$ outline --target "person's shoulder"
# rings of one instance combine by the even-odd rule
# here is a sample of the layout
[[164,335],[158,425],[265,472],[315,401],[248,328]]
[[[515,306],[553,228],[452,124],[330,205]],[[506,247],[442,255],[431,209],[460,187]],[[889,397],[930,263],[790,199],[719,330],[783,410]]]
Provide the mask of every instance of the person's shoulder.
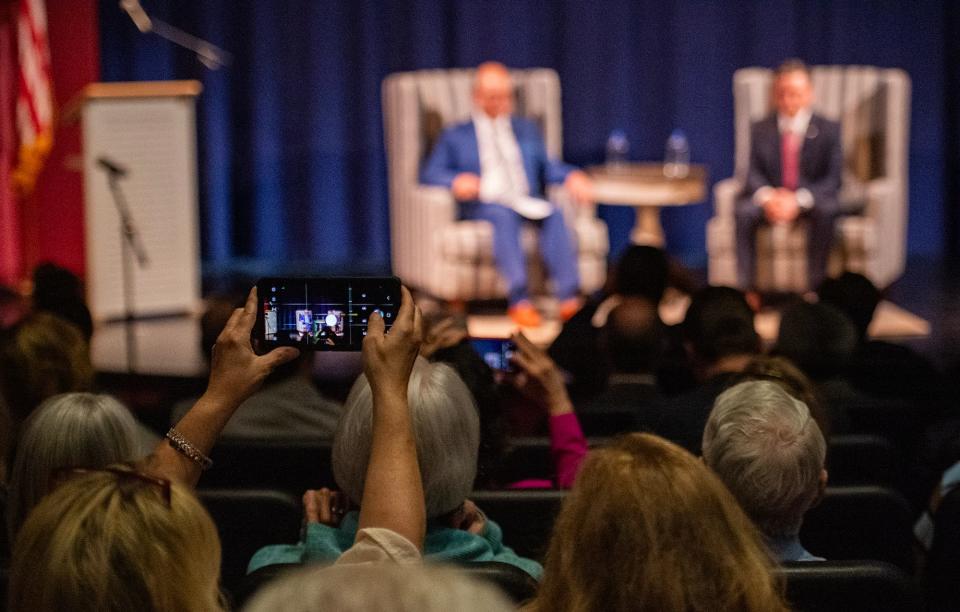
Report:
[[511,123],[516,133],[523,135],[540,135],[540,128],[536,122],[526,117],[515,115],[511,115]]
[[460,141],[468,135],[473,129],[473,124],[471,120],[470,120],[449,124],[443,127],[438,136],[437,141]]
[[537,123],[533,119],[520,115],[513,114],[515,115],[511,115],[511,121],[516,125],[520,125],[526,128],[537,128]]
[[762,131],[769,131],[770,129],[777,130],[777,117],[775,113],[770,113],[759,119],[752,122],[751,125],[751,130],[755,132]]
[[449,124],[444,128],[443,132],[447,134],[461,134],[474,130],[473,121],[468,119],[468,120],[458,122]]
[[840,131],[840,122],[829,119],[822,115],[814,112],[811,116],[811,123],[817,126],[820,131],[838,135]]

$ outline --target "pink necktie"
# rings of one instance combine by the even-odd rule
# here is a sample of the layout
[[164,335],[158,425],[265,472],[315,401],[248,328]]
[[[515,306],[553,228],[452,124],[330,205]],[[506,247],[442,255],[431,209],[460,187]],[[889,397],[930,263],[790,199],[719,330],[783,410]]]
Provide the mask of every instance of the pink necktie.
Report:
[[799,181],[799,144],[800,140],[797,134],[791,131],[782,133],[781,146],[782,176],[782,184],[784,188],[793,191],[797,189]]

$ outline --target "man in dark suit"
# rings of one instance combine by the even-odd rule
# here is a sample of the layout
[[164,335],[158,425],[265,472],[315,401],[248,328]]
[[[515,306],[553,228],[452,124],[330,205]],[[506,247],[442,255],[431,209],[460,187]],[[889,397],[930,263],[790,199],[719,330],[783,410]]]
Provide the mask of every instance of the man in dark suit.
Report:
[[539,225],[541,251],[553,280],[563,321],[569,318],[579,309],[579,282],[575,248],[561,212],[543,198],[545,185],[562,183],[577,201],[588,201],[591,197],[591,181],[583,172],[548,157],[543,139],[536,125],[528,120],[513,115],[513,89],[509,71],[501,64],[488,61],[477,68],[473,92],[474,110],[472,120],[452,126],[443,132],[421,171],[421,183],[449,187],[460,204],[461,218],[487,220],[494,228],[494,256],[497,267],[508,283],[509,314],[516,324],[530,326],[540,325],[540,316],[529,300],[524,256],[520,243],[520,229],[525,219]]
[[750,164],[744,192],[736,205],[736,223],[738,282],[746,289],[753,289],[755,270],[755,236],[759,224],[787,224],[803,218],[808,226],[808,268],[809,286],[814,290],[824,278],[838,209],[838,193],[841,183],[843,159],[839,124],[814,114],[811,109],[814,93],[809,68],[798,60],[787,60],[775,71],[772,96],[776,112],[752,126]]

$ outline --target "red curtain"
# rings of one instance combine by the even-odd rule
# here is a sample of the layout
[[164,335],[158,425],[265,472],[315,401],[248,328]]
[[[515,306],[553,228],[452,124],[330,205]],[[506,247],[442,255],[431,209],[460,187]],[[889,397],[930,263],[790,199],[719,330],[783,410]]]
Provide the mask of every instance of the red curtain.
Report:
[[36,189],[26,198],[14,199],[9,181],[9,173],[16,149],[13,127],[13,106],[16,94],[12,77],[16,59],[13,36],[15,1],[0,0],[0,282],[14,283],[29,275],[33,267],[41,261],[51,261],[84,275],[84,229],[81,133],[79,122],[65,123],[59,113],[89,83],[99,80],[99,31],[96,0],[72,0],[68,2],[46,2],[53,86],[57,116],[52,150],[38,178]]
[[0,0],[0,283],[12,284],[20,279],[23,264],[21,246],[22,240],[19,207],[14,194],[11,176],[11,171],[16,161],[16,143],[14,113],[16,95],[15,84],[16,51],[14,42],[16,2],[5,0]]
[[[27,271],[41,261],[51,261],[84,275],[84,228],[81,129],[78,120],[66,125],[59,116],[52,150],[32,196],[23,202],[24,263]],[[61,110],[89,83],[98,81],[100,76],[98,11],[96,0],[73,0],[69,2],[47,1],[47,16],[54,95],[57,109]]]

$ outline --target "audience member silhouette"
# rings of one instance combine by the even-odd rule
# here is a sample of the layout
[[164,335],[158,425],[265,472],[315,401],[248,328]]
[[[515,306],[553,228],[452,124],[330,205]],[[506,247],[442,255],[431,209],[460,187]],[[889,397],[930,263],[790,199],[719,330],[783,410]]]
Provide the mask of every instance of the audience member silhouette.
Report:
[[[832,415],[828,414],[815,385],[798,367],[785,357],[764,355],[758,355],[747,364],[740,376],[735,379],[734,383],[744,382],[750,380],[767,380],[778,384],[793,397],[803,402],[808,408],[812,416],[817,423],[825,439],[829,440],[831,434],[833,430]],[[843,423],[840,428],[847,428]]]
[[704,462],[717,474],[764,535],[769,549],[782,561],[804,561],[823,560],[806,551],[798,539],[804,515],[822,496],[827,483],[826,458],[826,442],[807,406],[776,383],[769,381],[749,381],[733,386],[718,397],[704,430],[702,448]]
[[155,477],[118,464],[108,470],[92,470],[74,475],[68,472],[57,475],[64,482],[38,504],[22,526],[14,548],[9,581],[8,609],[12,612],[52,612],[64,610],[103,612],[138,610],[177,610],[202,612],[227,609],[218,589],[220,562],[220,543],[213,521],[185,483]]
[[724,485],[699,460],[676,445],[653,435],[640,433],[621,437],[609,445],[591,452],[556,521],[546,557],[544,577],[537,596],[525,610],[558,612],[593,610],[617,611],[656,610],[663,612],[715,611],[772,611],[787,610],[782,597],[782,585],[772,572],[772,561],[756,530]]
[[878,397],[906,400],[920,404],[923,409],[931,412],[930,418],[937,418],[945,402],[943,382],[939,373],[930,361],[904,345],[870,338],[868,331],[882,295],[868,278],[858,273],[846,272],[837,278],[825,280],[818,290],[819,302],[834,306],[846,314],[854,324],[857,332],[858,342],[844,374],[847,381],[858,391]]
[[644,297],[625,297],[609,314],[600,335],[602,354],[597,356],[609,362],[610,373],[605,390],[595,398],[582,404],[576,411],[587,436],[606,436],[641,430],[657,432],[663,409],[663,401],[657,385],[656,373],[665,343],[665,330],[658,313],[657,304]]
[[93,334],[93,324],[91,314],[85,300],[84,288],[79,278],[72,272],[65,268],[48,262],[38,265],[33,271],[33,282],[32,305],[34,311],[54,314],[76,325],[89,344]]
[[813,303],[797,300],[783,310],[777,339],[770,354],[787,358],[798,367],[812,380],[833,425],[832,433],[849,433],[852,426],[850,412],[850,406],[864,404],[864,399],[861,393],[851,386],[846,376],[857,343],[857,331],[850,319],[839,310],[827,304]]
[[94,370],[90,359],[89,346],[82,333],[76,326],[55,315],[43,312],[31,314],[5,333],[0,343],[0,390],[8,402],[15,431],[42,401],[57,394],[74,391],[88,391],[93,387]]
[[699,384],[694,389],[671,398],[661,421],[660,434],[694,453],[699,453],[704,426],[717,396],[729,386],[752,359],[760,353],[761,343],[754,326],[754,314],[741,291],[727,287],[707,287],[694,294],[681,327],[685,348]]
[[[500,528],[466,499],[475,481],[479,438],[479,418],[469,390],[451,367],[441,363],[431,363],[420,357],[412,367],[407,399],[409,403],[429,525],[424,546],[425,557],[432,560],[501,561],[515,565],[538,578],[542,568],[534,561],[519,557],[503,544]],[[369,377],[365,374],[358,378],[349,395],[334,440],[332,460],[334,476],[346,499],[339,499],[325,490],[307,493],[308,507],[307,525],[300,543],[267,546],[259,550],[250,561],[248,571],[274,564],[331,562],[336,560],[352,545],[359,525],[357,511],[341,512],[350,504],[358,504],[362,515],[370,448],[374,441],[371,419],[374,396]],[[319,501],[319,510],[311,517],[309,505]],[[325,504],[333,506],[337,511],[328,514]],[[331,520],[320,520],[329,514]]]
[[[260,389],[243,403],[223,430],[222,438],[231,440],[304,439],[314,440],[332,438],[342,409],[340,405],[321,394],[312,380],[313,354],[305,352],[296,359],[280,366],[273,371]],[[213,296],[207,299],[207,306],[201,320],[201,347],[209,363],[214,342],[228,320],[236,301],[228,296]],[[193,405],[195,397],[175,403],[171,412],[171,423],[176,423]]]
[[451,568],[386,564],[360,566],[356,565],[321,568],[305,568],[268,585],[243,609],[247,612],[316,612],[322,610],[334,610],[338,612],[366,612],[372,610],[399,612],[446,612],[454,609],[460,612],[509,612],[516,609],[494,586],[481,583]]
[[49,398],[38,407],[25,422],[18,442],[10,476],[9,493],[7,509],[7,533],[11,543],[15,540],[17,532],[31,510],[52,488],[51,476],[58,469],[77,467],[98,468],[143,458],[150,450],[143,445],[137,422],[127,408],[111,396],[86,393],[66,393]]
[[[257,305],[257,295],[253,289],[243,310],[236,311],[217,341],[208,390],[177,426],[177,435],[154,449],[142,472],[122,464],[103,469],[77,468],[57,472],[56,479],[63,482],[34,509],[20,531],[11,568],[9,600],[11,610],[216,610],[226,608],[218,590],[220,544],[212,520],[187,487],[195,483],[207,453],[230,415],[277,366],[296,357],[297,350],[284,347],[258,357],[249,342]],[[356,539],[339,561],[345,563],[406,562],[419,560],[425,531],[425,506],[411,415],[407,405],[408,383],[422,336],[421,315],[404,288],[402,305],[388,337],[381,318],[372,316],[363,352],[365,376],[372,396],[372,431]]]
[[549,355],[562,368],[572,376],[570,392],[575,401],[590,398],[603,390],[609,373],[608,364],[595,358],[599,351],[599,335],[609,313],[624,297],[643,297],[655,304],[660,304],[668,285],[668,258],[664,251],[655,247],[633,245],[623,253],[612,270],[604,291],[599,295],[589,299],[580,311],[565,323],[559,335],[550,346]]

